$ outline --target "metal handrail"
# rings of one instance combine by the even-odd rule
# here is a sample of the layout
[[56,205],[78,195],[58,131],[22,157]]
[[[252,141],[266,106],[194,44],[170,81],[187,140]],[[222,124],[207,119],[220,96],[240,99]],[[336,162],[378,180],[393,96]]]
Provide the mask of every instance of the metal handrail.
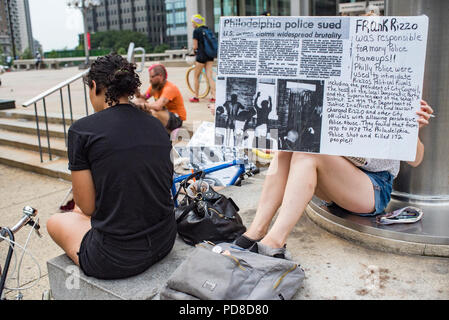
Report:
[[[26,108],[34,104],[36,127],[40,157],[40,161],[43,162],[43,157],[41,141],[41,132],[39,122],[38,108],[37,106],[38,102],[42,101],[44,116],[45,128],[49,159],[51,162],[52,158],[52,151],[50,145],[50,136],[48,124],[46,101],[45,99],[50,95],[58,91],[60,94],[60,102],[65,145],[67,146],[67,133],[65,113],[64,109],[63,88],[67,87],[68,102],[70,113],[70,122],[73,123],[72,101],[71,97],[70,84],[86,75],[90,69],[86,69],[86,70],[62,82],[38,95],[23,103],[22,106]],[[134,55],[136,51],[142,51],[141,66],[138,71],[142,71],[147,56],[148,56],[143,48],[135,48],[132,42],[129,45],[127,58],[129,62],[134,62]],[[187,50],[173,50],[162,54],[170,57],[176,54],[186,54]],[[83,83],[85,107],[86,107],[86,115],[89,115],[88,106],[86,84]],[[161,55],[160,53],[155,55]]]
[[23,103],[22,104],[23,107],[28,107],[32,104],[42,99],[55,92],[73,82],[79,79],[88,73],[90,69],[86,69],[86,70],[62,82],[42,93],[27,101]]
[[[60,94],[61,110],[64,134],[64,140],[67,147],[67,132],[65,116],[63,97],[63,88],[67,87],[67,91],[69,106],[71,123],[73,123],[73,117],[70,84],[78,80],[88,73],[90,69],[86,69],[86,70],[62,82],[38,95],[23,103],[22,102],[22,106],[26,108],[30,106],[30,105],[34,105],[35,115],[36,128],[38,141],[38,145],[40,156],[40,161],[43,162],[43,156],[41,140],[41,134],[40,130],[37,103],[40,101],[42,101],[44,115],[45,129],[47,141],[48,149],[49,160],[52,161],[52,153],[50,145],[50,137],[48,123],[47,110],[45,98],[58,91]],[[85,98],[86,110],[86,115],[88,115],[87,93],[86,89],[86,85],[84,82],[83,85]]]

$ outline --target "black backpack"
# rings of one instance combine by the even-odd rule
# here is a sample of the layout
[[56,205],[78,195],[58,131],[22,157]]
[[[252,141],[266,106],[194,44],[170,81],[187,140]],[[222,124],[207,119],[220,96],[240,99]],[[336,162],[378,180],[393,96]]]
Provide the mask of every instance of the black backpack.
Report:
[[210,58],[216,58],[218,53],[218,42],[216,38],[214,33],[208,28],[202,28],[204,47],[205,54]]

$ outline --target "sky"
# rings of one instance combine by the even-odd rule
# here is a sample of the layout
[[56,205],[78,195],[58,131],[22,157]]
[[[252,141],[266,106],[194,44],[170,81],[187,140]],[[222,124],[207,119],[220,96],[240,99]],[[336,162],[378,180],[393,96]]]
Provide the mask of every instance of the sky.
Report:
[[66,0],[29,0],[31,21],[32,27],[33,37],[41,43],[44,52],[55,50],[60,50],[65,48],[70,49],[74,49],[78,44],[78,34],[83,33],[82,15],[79,9],[68,8]]

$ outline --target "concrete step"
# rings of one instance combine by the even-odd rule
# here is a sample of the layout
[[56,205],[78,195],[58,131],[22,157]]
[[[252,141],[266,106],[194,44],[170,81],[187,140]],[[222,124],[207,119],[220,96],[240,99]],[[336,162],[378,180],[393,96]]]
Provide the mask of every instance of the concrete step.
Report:
[[[0,129],[15,132],[37,135],[36,123],[33,121],[29,121],[23,118],[17,119],[12,119],[0,118]],[[48,132],[50,137],[60,138],[64,138],[64,130],[63,125],[56,124],[52,123],[48,123]],[[41,138],[45,136],[46,139],[46,127],[45,122],[39,122],[39,131],[41,135]],[[69,127],[66,127],[67,132]]]
[[43,153],[43,162],[41,162],[39,152],[32,151],[4,145],[0,145],[0,163],[33,172],[46,175],[53,177],[71,181],[71,174],[68,168],[68,159],[64,157],[52,156],[52,161],[49,160],[48,154]]
[[[35,116],[34,109],[30,108],[26,109],[25,108],[21,109],[4,110],[0,111],[0,118],[13,119],[23,119],[28,121],[35,122]],[[62,113],[47,113],[47,119],[48,123],[57,124],[63,124]],[[66,125],[69,126],[71,125],[72,121],[70,117],[70,112],[66,111],[64,116]],[[44,115],[40,114],[38,116],[39,123],[44,123],[45,119]],[[73,122],[83,117],[85,115],[73,115]],[[38,112],[43,113],[42,110]],[[92,110],[88,110],[91,112],[92,114]]]
[[[0,145],[4,145],[39,152],[39,145],[37,136],[29,134],[17,132],[13,132],[6,130],[0,129]],[[51,154],[61,157],[67,157],[67,153],[66,146],[64,139],[60,138],[50,138],[50,150]],[[45,135],[41,139],[41,145],[43,153],[48,153],[48,142]]]
[[[114,280],[101,280],[87,276],[64,254],[47,261],[48,275],[53,298],[57,300],[159,300],[159,294],[167,279],[176,269],[194,248],[177,239],[174,247],[170,253],[159,262],[152,266],[146,271],[136,276],[124,279]],[[69,288],[66,284],[68,278],[78,285]]]

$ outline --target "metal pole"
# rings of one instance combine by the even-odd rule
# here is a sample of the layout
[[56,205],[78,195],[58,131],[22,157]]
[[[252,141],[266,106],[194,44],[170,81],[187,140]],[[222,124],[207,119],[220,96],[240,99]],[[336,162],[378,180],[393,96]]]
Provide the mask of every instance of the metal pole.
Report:
[[447,56],[449,49],[449,21],[447,17],[449,10],[449,1],[439,0],[397,0],[385,2],[386,15],[419,15],[424,14],[429,17],[429,25],[422,98],[428,102],[434,109],[436,117],[431,119],[429,125],[420,132],[421,139],[426,149],[423,161],[419,167],[413,168],[403,164],[394,185],[394,196],[404,198],[405,201],[446,202],[446,212],[449,218],[449,170],[448,162],[449,148],[449,93],[449,60]]
[[9,24],[10,30],[11,36],[10,34],[11,39],[12,49],[13,60],[17,59],[16,58],[16,52],[15,45],[14,32],[12,22],[11,12],[10,5],[10,0],[7,0],[7,5]]
[[39,118],[37,109],[37,105],[35,101],[34,106],[35,114],[36,126],[38,141],[39,150],[40,156],[40,160],[41,164],[43,162],[43,158],[41,142],[40,132],[39,123]]
[[46,132],[47,138],[48,150],[49,158],[50,162],[52,160],[52,156],[50,142],[50,135],[48,125],[48,119],[47,115],[46,106],[45,97],[43,100],[44,116],[46,117],[44,118],[46,127]]
[[[401,163],[401,169],[397,177],[394,181],[392,198],[385,212],[389,212],[409,206],[419,207],[424,213],[422,221],[404,226],[381,226],[377,225],[374,218],[361,218],[351,214],[347,214],[344,210],[332,209],[323,204],[321,200],[315,198],[311,201],[307,210],[308,216],[332,232],[344,234],[345,236],[384,250],[427,255],[438,255],[447,256],[447,250],[449,243],[449,168],[448,164],[449,146],[449,96],[449,62],[446,55],[449,50],[449,20],[447,16],[449,9],[449,1],[443,0],[385,0],[385,16],[409,16],[426,15],[429,19],[426,57],[424,74],[422,96],[433,108],[435,117],[430,120],[430,125],[422,129],[419,134],[426,149],[422,163],[418,167],[414,168],[405,163]],[[364,234],[374,235],[385,239],[378,244]],[[414,251],[415,243],[435,245]],[[401,243],[397,241],[389,243],[387,239],[392,239],[412,243],[401,249]],[[349,234],[347,230],[357,230],[357,234],[353,233]]]
[[87,8],[85,5],[85,1],[83,0],[82,3],[82,8],[81,8],[83,19],[84,39],[84,46],[86,59],[85,61],[86,69],[89,65],[89,52],[87,36],[88,31],[87,22]]

